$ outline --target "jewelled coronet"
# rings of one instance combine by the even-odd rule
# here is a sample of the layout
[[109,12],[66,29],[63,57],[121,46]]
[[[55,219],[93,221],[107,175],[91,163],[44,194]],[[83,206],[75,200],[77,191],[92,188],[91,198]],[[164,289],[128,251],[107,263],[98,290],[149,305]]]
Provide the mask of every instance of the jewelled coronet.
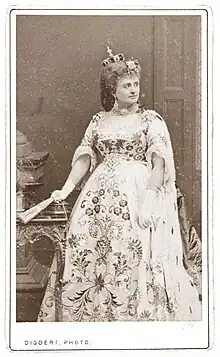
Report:
[[141,68],[139,63],[138,60],[132,58],[128,60],[125,60],[125,57],[123,53],[121,53],[114,55],[112,51],[108,46],[107,48],[107,52],[109,56],[109,57],[103,60],[102,63],[102,64],[104,67],[114,63],[124,62],[126,65],[127,69],[127,73],[130,75],[138,74],[139,73]]

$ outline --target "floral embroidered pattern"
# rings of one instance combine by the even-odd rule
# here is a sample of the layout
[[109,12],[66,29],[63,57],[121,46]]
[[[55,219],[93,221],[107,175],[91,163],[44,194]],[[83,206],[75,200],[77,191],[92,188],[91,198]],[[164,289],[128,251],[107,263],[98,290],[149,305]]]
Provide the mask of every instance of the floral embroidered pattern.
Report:
[[140,261],[142,257],[142,247],[141,242],[137,239],[132,239],[128,244],[128,248],[131,252],[132,250],[133,255],[133,259],[135,259],[137,256],[139,261]]
[[84,235],[80,234],[71,234],[68,238],[68,242],[71,248],[73,248],[73,249],[78,247],[80,244],[80,240],[81,242],[84,237],[85,239]]
[[[65,277],[62,289],[61,306],[63,321],[156,321],[201,319],[200,304],[195,286],[191,284],[192,278],[185,273],[180,257],[179,245],[180,236],[176,227],[176,212],[172,194],[167,198],[169,215],[155,230],[141,229],[138,223],[138,215],[140,211],[141,201],[148,186],[148,179],[150,169],[148,165],[152,152],[156,152],[164,158],[166,165],[166,175],[174,172],[171,146],[164,122],[157,113],[140,107],[138,111],[130,116],[131,123],[117,122],[120,130],[108,131],[104,123],[107,114],[110,122],[111,117],[107,113],[101,112],[94,116],[87,129],[80,146],[76,151],[73,161],[86,153],[91,157],[92,167],[91,172],[96,167],[84,186],[74,207],[68,227],[67,238]],[[52,321],[52,312],[55,308],[54,293],[54,287],[48,285],[39,316],[39,321]],[[101,163],[97,166],[97,151],[101,159]],[[175,281],[170,280],[170,274],[174,271]],[[187,286],[187,291],[182,291],[182,286]],[[170,247],[171,241],[174,246],[172,251]],[[187,298],[185,303],[185,294],[188,294]]]
[[109,252],[112,252],[112,249],[110,241],[107,237],[102,237],[99,241],[98,239],[95,249],[98,254],[97,263],[98,264],[100,265],[102,263],[106,265],[107,263],[107,257]]
[[97,145],[97,147],[103,158],[104,158],[110,154],[114,153],[117,154],[124,154],[129,160],[129,158],[133,158],[136,160],[143,160],[144,158],[145,149],[143,146],[141,141],[138,141],[134,139],[129,141],[124,139],[119,139],[111,140],[107,139],[109,140],[98,140]]
[[148,145],[150,146],[155,144],[158,143],[162,143],[166,145],[167,147],[167,140],[164,135],[158,134],[156,135],[148,141]]
[[[90,260],[86,259],[89,253],[93,253],[91,252],[93,251],[86,249],[82,251],[80,251],[76,250],[72,258],[72,264],[74,268],[74,272],[78,271],[78,272],[84,276],[86,276],[86,271],[88,266],[91,262]],[[83,279],[79,278],[78,277],[78,281],[80,281]]]

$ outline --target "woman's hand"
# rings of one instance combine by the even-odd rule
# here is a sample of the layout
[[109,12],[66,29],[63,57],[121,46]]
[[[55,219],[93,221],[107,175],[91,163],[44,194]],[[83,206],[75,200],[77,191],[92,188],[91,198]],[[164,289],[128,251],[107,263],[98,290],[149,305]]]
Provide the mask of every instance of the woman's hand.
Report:
[[153,207],[155,200],[157,196],[157,193],[151,189],[148,189],[148,190],[145,197],[143,205],[141,208],[138,221],[141,228],[146,228],[151,227],[153,226],[153,222],[152,217]]
[[153,223],[150,211],[144,208],[146,207],[142,207],[141,211],[139,215],[138,221],[141,228],[148,228],[152,227]]
[[56,190],[52,192],[51,197],[55,202],[57,202],[65,200],[67,196],[62,190]]

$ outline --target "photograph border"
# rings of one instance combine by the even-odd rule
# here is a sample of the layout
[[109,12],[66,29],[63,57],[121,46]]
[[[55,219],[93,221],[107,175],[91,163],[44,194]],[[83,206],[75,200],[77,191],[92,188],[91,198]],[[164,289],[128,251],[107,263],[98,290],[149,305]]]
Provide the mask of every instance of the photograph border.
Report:
[[207,280],[208,294],[207,298],[208,304],[208,344],[207,348],[150,348],[127,348],[95,349],[91,348],[51,349],[15,349],[11,348],[11,336],[12,318],[11,311],[12,299],[11,295],[12,269],[11,265],[12,257],[12,239],[10,239],[9,250],[9,280],[6,284],[6,292],[10,291],[9,296],[9,316],[5,318],[7,319],[9,324],[9,341],[8,345],[11,351],[49,351],[96,351],[137,350],[196,350],[194,349],[202,350],[210,348],[212,337],[212,326],[210,326],[213,319],[212,314],[213,305],[212,298],[213,294],[212,290],[213,280],[213,257],[212,246],[213,242],[212,231],[212,188],[213,184],[212,175],[212,152],[212,134],[213,130],[212,107],[212,36],[211,32],[212,24],[212,13],[209,7],[202,6],[204,7],[182,9],[149,7],[147,8],[131,8],[127,9],[123,8],[107,9],[102,8],[94,9],[65,9],[61,8],[53,9],[41,7],[41,8],[31,7],[20,8],[14,7],[10,9],[8,23],[8,34],[7,38],[8,44],[8,55],[9,59],[8,74],[8,91],[7,130],[7,142],[8,146],[6,156],[6,171],[10,178],[10,190],[7,185],[6,196],[6,203],[10,201],[10,205],[6,205],[6,218],[10,217],[8,225],[8,219],[6,219],[6,236],[11,237],[12,232],[11,229],[13,213],[12,208],[12,197],[13,193],[12,188],[12,163],[14,159],[9,151],[11,149],[12,141],[12,96],[11,73],[12,60],[11,55],[11,15],[14,10],[19,11],[19,10],[42,11],[40,10],[49,11],[61,10],[68,11],[83,11],[87,12],[87,10],[100,11],[119,11],[121,10],[131,12],[136,10],[141,11],[164,11],[162,10],[193,11],[204,10],[207,14],[207,44],[206,48],[207,62],[207,66],[206,70],[207,76],[207,145],[207,216]]

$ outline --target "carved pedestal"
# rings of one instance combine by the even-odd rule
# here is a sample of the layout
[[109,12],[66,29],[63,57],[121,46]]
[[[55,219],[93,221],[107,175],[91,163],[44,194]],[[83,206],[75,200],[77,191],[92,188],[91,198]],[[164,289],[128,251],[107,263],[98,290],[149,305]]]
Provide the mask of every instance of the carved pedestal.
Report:
[[[59,309],[60,305],[62,282],[62,277],[64,268],[66,237],[65,230],[67,221],[67,217],[60,217],[60,215],[56,215],[50,216],[46,215],[42,215],[38,218],[36,218],[26,224],[17,221],[17,246],[18,252],[29,243],[33,243],[42,240],[43,244],[43,239],[48,238],[53,243],[57,262],[56,287],[55,286],[56,304],[56,321],[60,321],[60,313]],[[19,258],[17,261],[17,291],[27,291],[36,288],[45,287],[46,281],[45,274],[47,276],[48,268],[45,273],[45,269],[41,269],[36,265],[38,264],[30,253],[26,258],[25,265],[23,259],[23,267],[19,266]],[[37,279],[33,279],[33,270],[37,270],[38,269]]]

